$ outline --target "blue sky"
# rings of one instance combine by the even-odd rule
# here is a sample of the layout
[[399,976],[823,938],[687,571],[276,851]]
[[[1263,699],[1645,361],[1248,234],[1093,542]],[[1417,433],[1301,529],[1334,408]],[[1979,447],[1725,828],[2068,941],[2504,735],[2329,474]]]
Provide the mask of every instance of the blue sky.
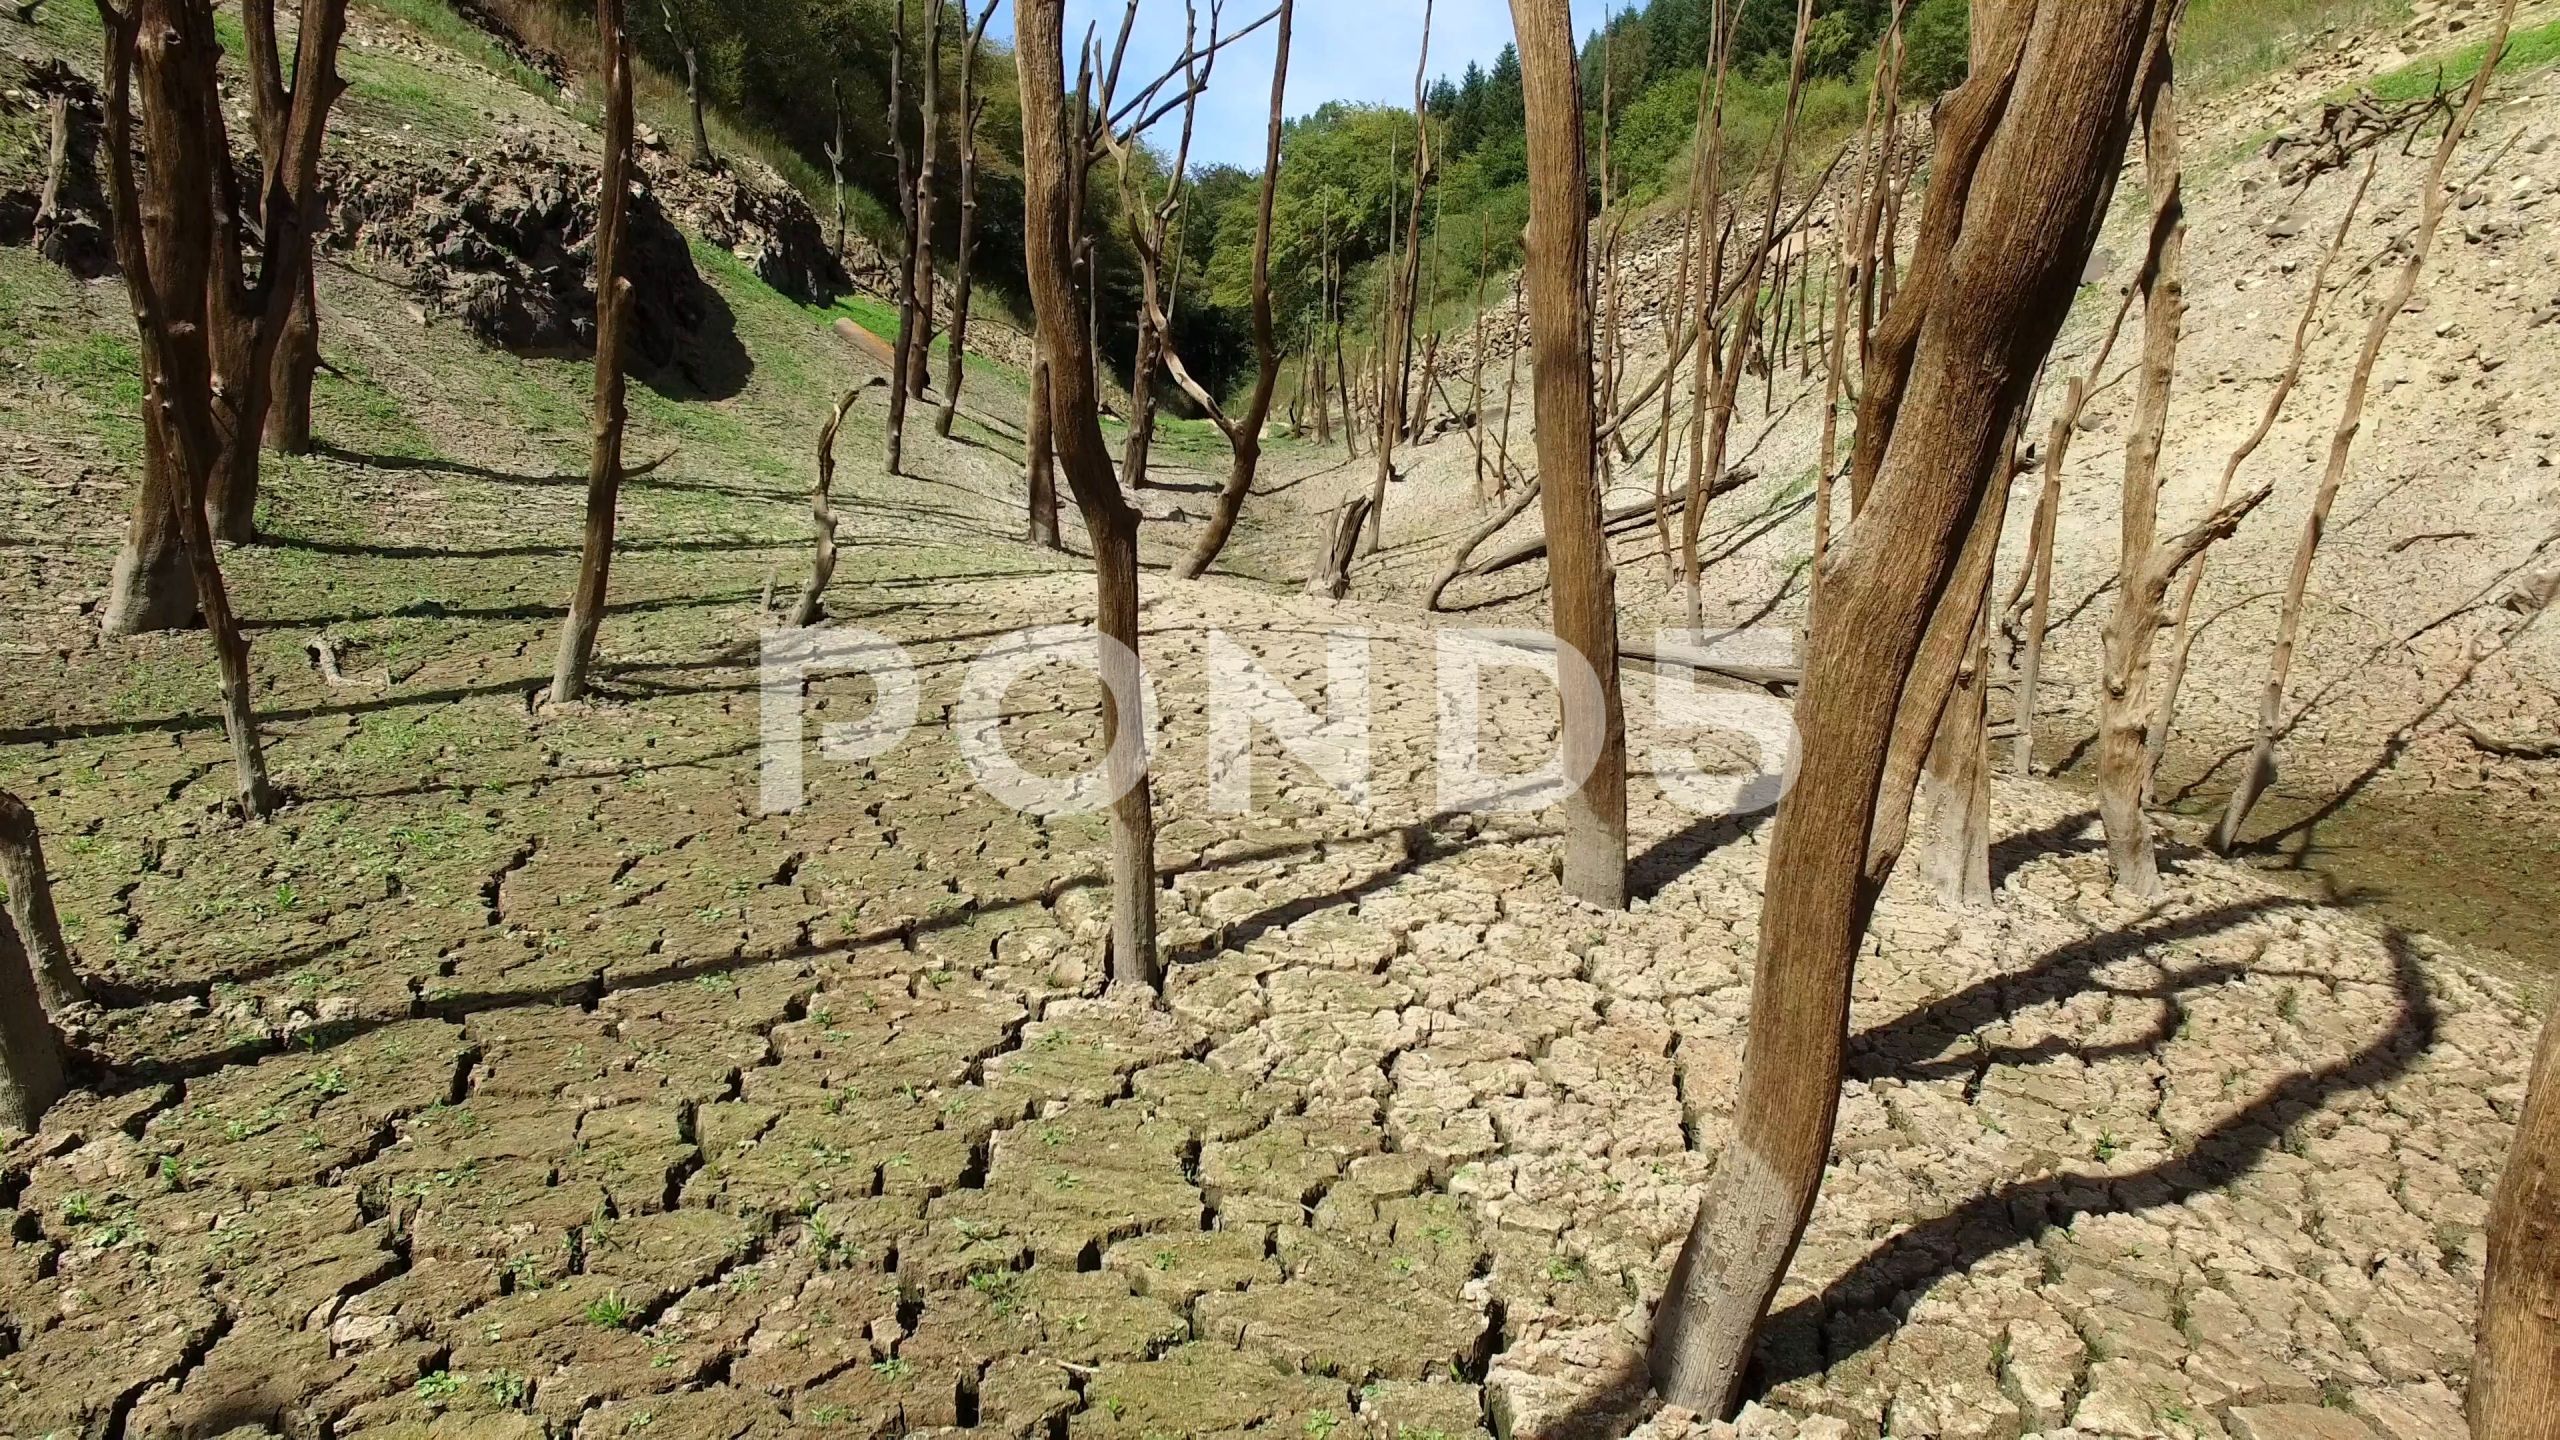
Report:
[[[1410,105],[1415,54],[1422,27],[1422,0],[1297,0],[1286,112],[1298,116],[1330,98]],[[1229,163],[1258,170],[1263,153],[1273,46],[1273,26],[1221,51],[1212,87],[1203,100],[1193,154],[1194,163]],[[1489,63],[1513,37],[1508,0],[1437,0],[1432,29],[1431,72],[1456,77],[1470,60]],[[1179,56],[1184,26],[1183,0],[1143,0],[1123,74],[1150,80]],[[1067,0],[1069,45],[1073,47],[1089,22],[1096,25],[1106,46],[1116,33],[1126,0]],[[1269,9],[1277,0],[1228,0],[1225,14],[1230,25],[1247,23]],[[1601,0],[1572,0],[1578,34],[1589,32],[1603,10]],[[990,31],[1009,39],[1012,32],[1011,2],[1006,0]],[[1172,143],[1171,121],[1159,127],[1161,143]],[[1067,69],[1071,83],[1076,63],[1070,54]],[[1207,0],[1200,0],[1205,29]]]

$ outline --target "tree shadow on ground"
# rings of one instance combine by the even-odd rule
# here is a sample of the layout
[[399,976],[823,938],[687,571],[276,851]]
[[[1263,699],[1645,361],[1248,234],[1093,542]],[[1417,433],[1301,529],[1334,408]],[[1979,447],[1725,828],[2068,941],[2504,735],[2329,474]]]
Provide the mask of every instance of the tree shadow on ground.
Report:
[[[2339,1096],[2381,1086],[2401,1076],[2435,1041],[2440,1018],[2418,957],[2403,931],[2386,932],[2399,1013],[2383,1032],[2348,1056],[2283,1078],[2160,1163],[2132,1173],[2065,1171],[1999,1184],[1890,1236],[1816,1294],[1772,1312],[1763,1326],[1742,1394],[1759,1399],[1781,1384],[1817,1376],[1888,1341],[1917,1296],[1997,1255],[2094,1216],[2135,1214],[2188,1201],[2232,1184],[2266,1156],[2301,1119]],[[2217,933],[2273,911],[2309,907],[2309,901],[2280,897],[2236,904],[2078,941],[2051,952],[2024,972],[2001,974],[1850,1038],[1849,1074],[1863,1078],[1928,1079],[2069,1055],[2102,1060],[2150,1052],[2175,1034],[2183,1016],[2176,996],[2261,971],[2234,962],[2195,963],[2157,987],[2107,988],[2114,995],[2152,999],[2165,1007],[2161,1023],[2141,1039],[2088,1048],[2050,1042],[1947,1059],[1943,1053],[1955,1039],[2027,1008],[2068,998],[2090,987],[2099,968],[2165,945]],[[1629,1363],[1595,1377],[1589,1402],[1561,1420],[1552,1434],[1623,1435],[1639,1416],[1650,1388],[1640,1366]]]

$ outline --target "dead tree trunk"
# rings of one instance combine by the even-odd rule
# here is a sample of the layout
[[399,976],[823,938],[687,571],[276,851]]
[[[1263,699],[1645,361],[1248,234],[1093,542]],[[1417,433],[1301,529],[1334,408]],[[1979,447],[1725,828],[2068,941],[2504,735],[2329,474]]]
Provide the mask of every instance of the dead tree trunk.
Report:
[[2357,436],[2373,370],[2396,318],[2409,305],[2451,198],[2445,183],[2452,159],[2478,113],[2509,36],[2518,0],[2504,0],[2493,32],[2462,105],[2447,124],[2422,186],[2421,213],[2406,261],[2372,315],[2344,397],[2322,478],[2305,520],[2282,600],[2267,681],[2262,693],[2253,750],[2211,843],[2218,852],[2231,852],[2251,811],[2275,777],[2275,745],[2302,623],[2310,574]]
[[605,134],[595,258],[597,329],[591,421],[592,440],[579,569],[561,635],[550,692],[553,705],[583,699],[606,598],[615,534],[626,413],[622,337],[632,306],[632,287],[620,264],[626,230],[633,127],[630,57],[621,0],[597,0],[599,45],[605,66]]
[[835,228],[832,252],[840,263],[845,258],[848,223],[848,211],[844,164],[849,155],[844,132],[844,113],[840,77],[830,80],[834,117],[834,137],[822,148],[829,164],[833,190]]
[[688,28],[683,24],[671,0],[660,0],[663,19],[670,40],[676,48],[685,66],[685,79],[691,126],[691,144],[690,163],[696,168],[706,170],[717,168],[717,160],[708,137],[698,49]]
[[891,382],[875,375],[848,390],[836,404],[820,432],[817,450],[817,476],[811,503],[814,537],[812,572],[788,620],[793,628],[815,625],[838,558],[837,532],[838,520],[832,505],[832,487],[836,470],[835,443],[845,419],[865,391]]
[[[2222,470],[2212,502],[2217,510],[2228,502],[2239,470],[2271,433],[2302,373],[2308,341],[2321,307],[2327,280],[2357,218],[2379,162],[2382,146],[2368,150],[2368,161],[2330,243],[2314,271],[2284,371],[2280,375],[2255,428],[2233,451]],[[2193,642],[2192,615],[2207,563],[2201,555],[2184,575],[2171,629],[2172,636],[2160,686],[2160,697],[2150,728],[2145,772],[2155,782],[2172,729]]]
[[[216,538],[237,545],[255,540],[254,513],[260,478],[260,457],[289,319],[309,297],[312,221],[318,216],[317,169],[326,113],[342,86],[333,67],[344,24],[343,0],[318,7],[307,13],[297,50],[294,87],[288,91],[272,0],[245,0],[243,24],[253,127],[264,174],[254,210],[244,202],[230,166],[215,172],[213,265],[207,304],[220,458],[208,498],[208,518]],[[250,279],[248,251],[257,255],[255,280]],[[208,122],[221,134],[219,116]]]
[[1397,439],[1404,428],[1406,389],[1410,376],[1415,308],[1420,276],[1420,241],[1424,199],[1435,175],[1425,89],[1434,0],[1424,0],[1422,37],[1417,58],[1413,112],[1416,125],[1416,145],[1413,167],[1414,187],[1407,213],[1404,250],[1400,259],[1391,254],[1389,265],[1395,273],[1386,299],[1386,314],[1378,360],[1379,390],[1374,441],[1376,463],[1365,521],[1364,553],[1376,554],[1383,544],[1383,512],[1387,489],[1394,475],[1393,457]]
[[2514,1142],[2486,1223],[2487,1251],[2468,1404],[2472,1440],[2560,1440],[2560,1022],[2546,1020],[2531,1072]]
[[1028,520],[1027,537],[1031,543],[1053,550],[1063,550],[1059,522],[1059,504],[1055,478],[1050,369],[1043,344],[1035,334],[1035,347],[1026,420],[1026,479]]
[[[291,297],[280,319],[266,323],[279,326],[267,372],[263,427],[266,446],[280,454],[306,454],[312,449],[311,409],[314,380],[319,367],[319,322],[313,244],[325,220],[316,171],[328,112],[345,87],[333,64],[344,30],[344,0],[305,9],[297,35],[291,91],[282,89],[283,68],[274,37],[273,0],[255,0],[243,13],[263,22],[248,35],[261,153],[268,180],[261,283],[271,296],[280,287]],[[291,226],[279,228],[272,210],[283,203],[294,206]],[[254,490],[254,456],[248,464]]]
[[[225,152],[215,72],[218,47],[210,5],[203,0],[139,0],[129,12],[100,0],[107,78],[101,151],[107,158],[114,239],[141,341],[146,435],[160,462],[147,467],[140,498],[165,508],[148,529],[176,548],[217,654],[226,733],[232,747],[239,803],[245,816],[263,818],[273,804],[251,698],[247,644],[232,613],[204,508],[224,452],[216,422],[212,350],[206,322],[214,279],[212,186],[195,182],[212,173]],[[152,183],[147,201],[135,175],[131,91],[138,67],[145,97],[142,151]],[[130,573],[119,559],[119,582]]]
[[1109,963],[1113,985],[1153,992],[1162,985],[1156,935],[1156,877],[1152,800],[1143,733],[1123,735],[1134,724],[1142,728],[1137,536],[1139,516],[1119,487],[1102,430],[1090,338],[1072,276],[1078,218],[1076,175],[1090,162],[1082,147],[1070,147],[1062,65],[1064,0],[1017,0],[1016,35],[1024,135],[1026,269],[1049,373],[1050,407],[1057,458],[1087,525],[1096,567],[1102,727],[1109,784],[1117,796],[1111,807],[1112,936]]
[[915,327],[902,381],[912,398],[925,398],[930,388],[930,348],[934,334],[936,277],[934,257],[940,125],[940,59],[948,0],[930,0],[927,45],[924,58],[920,103],[921,137],[915,181],[913,249],[910,257],[913,273]]
[[9,914],[32,962],[35,985],[47,1013],[57,1013],[88,998],[75,970],[54,903],[35,816],[22,799],[6,791],[0,791],[0,882],[7,886]]
[[904,434],[909,395],[907,379],[913,371],[919,331],[915,282],[917,235],[917,189],[912,155],[907,141],[905,122],[905,65],[908,46],[908,0],[896,0],[889,61],[888,124],[895,175],[893,183],[902,223],[896,278],[899,319],[891,369],[892,383],[885,439],[885,469],[891,475],[904,474]]
[[62,192],[68,177],[71,134],[70,95],[59,90],[48,98],[48,137],[45,175],[31,226],[31,240],[36,251],[58,264],[63,263],[64,253],[60,237],[64,219]]
[[[1787,94],[1758,244],[1753,247],[1738,286],[1739,308],[1722,362],[1716,366],[1711,398],[1706,385],[1706,359],[1716,338],[1711,331],[1701,331],[1700,402],[1709,413],[1693,419],[1693,427],[1703,420],[1705,432],[1693,450],[1681,532],[1685,622],[1692,633],[1703,629],[1703,590],[1698,548],[1710,496],[1722,472],[1734,408],[1759,319],[1757,293],[1775,238],[1805,79],[1807,38],[1812,19],[1812,0],[1799,0]],[[1720,282],[1722,246],[1719,240],[1715,272]]]
[[2184,314],[2183,263],[2185,221],[2173,58],[2165,50],[2152,60],[2141,103],[2152,217],[2147,255],[2140,279],[2146,322],[2140,386],[2125,450],[2117,605],[2103,636],[2103,671],[2098,701],[2097,794],[2115,888],[2130,898],[2146,901],[2157,896],[2160,885],[2148,812],[2147,737],[2152,715],[2149,665],[2160,622],[2157,590],[2142,582],[2155,563],[2160,482],[2159,469]]
[[938,435],[950,438],[964,381],[967,334],[971,318],[974,255],[978,206],[977,173],[977,132],[987,101],[975,87],[985,34],[993,16],[996,0],[990,0],[976,21],[968,25],[961,70],[959,155],[960,221],[955,260],[952,327],[950,331],[944,402],[935,422]]
[[1920,863],[1924,881],[1948,905],[1985,905],[1993,898],[1990,871],[1990,771],[1987,724],[1989,607],[1986,603],[1937,729],[1923,778],[1924,840]]
[[1197,578],[1207,571],[1226,543],[1252,487],[1261,457],[1261,433],[1267,422],[1278,377],[1280,358],[1276,347],[1270,290],[1270,254],[1284,131],[1284,102],[1293,23],[1294,0],[1280,0],[1275,65],[1267,127],[1265,167],[1258,203],[1250,302],[1258,376],[1243,417],[1231,423],[1203,388],[1189,384],[1187,372],[1176,369],[1196,401],[1200,401],[1225,434],[1232,449],[1231,469],[1203,534],[1180,568],[1184,578]]
[[33,1134],[48,1108],[63,1095],[66,1085],[61,1040],[38,995],[37,985],[17,932],[6,916],[0,916],[0,1128]]
[[1898,857],[1899,835],[1878,831],[1897,733],[1934,734],[1956,667],[1918,671],[1924,639],[1952,629],[1956,646],[1971,635],[1978,590],[1964,588],[1959,561],[2008,463],[2013,425],[2069,308],[2126,142],[2135,79],[2167,24],[2163,0],[2014,0],[1975,17],[1987,57],[1945,105],[1922,230],[1927,269],[1915,267],[1862,393],[1859,448],[1867,508],[1830,548],[1798,711],[1803,756],[1799,779],[1775,819],[1744,1063],[1731,1132],[1656,1320],[1652,1373],[1670,1402],[1718,1414],[1735,1399],[1758,1326],[1804,1232],[1832,1139],[1854,961],[1883,880]]
[[1512,0],[1526,103],[1531,208],[1525,272],[1532,329],[1537,435],[1547,540],[1552,628],[1561,649],[1579,656],[1598,683],[1592,694],[1569,663],[1559,667],[1565,773],[1577,783],[1566,803],[1563,884],[1568,896],[1602,908],[1623,909],[1626,902],[1626,778],[1613,569],[1600,525],[1593,387],[1593,346],[1581,92],[1567,0]]

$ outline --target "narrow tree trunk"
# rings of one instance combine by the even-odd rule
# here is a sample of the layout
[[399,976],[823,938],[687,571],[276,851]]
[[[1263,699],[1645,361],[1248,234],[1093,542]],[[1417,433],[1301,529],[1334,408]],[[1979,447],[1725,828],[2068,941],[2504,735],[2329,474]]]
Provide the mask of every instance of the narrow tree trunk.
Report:
[[918,298],[915,287],[917,236],[917,183],[905,125],[905,64],[908,47],[908,0],[896,0],[889,58],[888,121],[894,171],[894,188],[901,217],[901,252],[896,258],[896,279],[899,319],[892,357],[892,383],[885,439],[885,469],[891,476],[904,474],[904,433],[909,397],[908,378],[915,369],[914,357],[919,345]]
[[817,476],[811,503],[814,538],[812,572],[787,622],[795,629],[816,624],[838,559],[837,531],[838,520],[832,506],[832,486],[836,470],[835,443],[845,419],[865,390],[890,383],[877,375],[850,388],[836,404],[820,432],[817,450]]
[[1280,0],[1275,64],[1267,126],[1265,165],[1258,203],[1250,305],[1257,364],[1257,380],[1243,417],[1230,425],[1215,403],[1206,407],[1225,432],[1232,449],[1231,469],[1203,535],[1180,569],[1185,579],[1204,575],[1225,545],[1254,483],[1261,451],[1261,433],[1267,422],[1277,382],[1280,360],[1275,340],[1270,288],[1270,256],[1284,133],[1284,103],[1293,24],[1294,0]]
[[2147,171],[2153,206],[2148,252],[2140,281],[2146,319],[2141,384],[2126,444],[2117,604],[2103,638],[2103,672],[2098,704],[2097,791],[2115,888],[2130,898],[2147,902],[2161,887],[2149,818],[2148,729],[2151,721],[2150,662],[2160,622],[2156,590],[2145,582],[2155,563],[2160,478],[2159,469],[2184,312],[2183,255],[2185,228],[2173,58],[2165,52],[2154,58],[2142,100]]
[[2487,1252],[2468,1401],[2472,1440],[2560,1440],[2560,1022],[2546,1020],[2530,1075],[2513,1145],[2486,1222]]
[[844,130],[844,114],[840,77],[830,81],[835,120],[833,139],[822,148],[829,163],[833,189],[835,230],[832,252],[841,264],[846,253],[848,210],[844,163],[848,155]]
[[632,286],[621,265],[626,228],[633,125],[630,61],[621,0],[597,0],[599,45],[606,69],[604,157],[595,252],[597,330],[591,422],[592,441],[579,570],[562,630],[550,692],[552,704],[566,704],[583,698],[606,599],[615,534],[626,413],[622,342],[632,303]]
[[1062,550],[1053,443],[1050,367],[1043,346],[1035,334],[1035,350],[1026,420],[1026,474],[1029,542],[1054,550]]
[[[2329,244],[2315,268],[2286,363],[2255,427],[2231,453],[2220,476],[2212,503],[2216,510],[2228,503],[2238,472],[2271,433],[2302,374],[2309,337],[2319,314],[2328,278],[2362,207],[2384,148],[2378,145],[2368,151],[2368,161]],[[2150,728],[2146,769],[2154,784],[2172,731],[2193,642],[2192,615],[2208,560],[2201,555],[2184,575],[2172,625],[2172,636],[2161,682],[2159,702]]]
[[1598,682],[1596,695],[1576,683],[1576,666],[1560,662],[1563,749],[1568,777],[1581,777],[1566,804],[1563,885],[1570,897],[1608,910],[1625,908],[1627,850],[1624,727],[1619,688],[1614,574],[1600,524],[1593,393],[1592,326],[1580,89],[1568,0],[1512,0],[1526,101],[1531,210],[1525,272],[1533,334],[1539,452],[1547,539],[1552,626],[1561,650],[1578,655]]
[[921,97],[921,139],[915,183],[913,281],[915,296],[915,327],[904,382],[913,398],[925,398],[930,388],[930,349],[935,330],[934,230],[936,222],[940,119],[939,94],[940,58],[948,0],[929,0],[928,42],[924,55]]
[[2493,32],[2464,101],[2444,131],[2423,184],[2420,217],[2407,259],[2371,318],[2343,400],[2324,470],[2296,549],[2283,598],[2251,756],[2213,838],[2214,849],[2225,854],[2236,847],[2246,819],[2275,777],[2274,753],[2312,569],[2357,436],[2373,370],[2395,320],[2411,300],[2450,200],[2445,180],[2453,158],[2479,110],[2509,37],[2518,0],[2504,0]]
[[9,913],[32,962],[35,985],[47,1013],[57,1013],[88,998],[75,970],[55,907],[35,816],[22,799],[6,791],[0,791],[0,883],[7,885]]
[[971,317],[974,254],[978,205],[977,170],[977,132],[987,102],[976,90],[976,77],[986,29],[991,21],[996,0],[991,0],[977,20],[968,26],[961,72],[959,160],[960,164],[960,225],[956,251],[952,324],[949,339],[944,402],[936,421],[937,434],[950,438],[964,381],[966,343]]
[[1114,986],[1156,992],[1163,979],[1157,949],[1154,823],[1143,733],[1123,744],[1124,714],[1140,715],[1137,513],[1120,490],[1101,429],[1089,334],[1082,327],[1071,273],[1077,218],[1072,175],[1087,159],[1069,140],[1062,67],[1064,0],[1017,0],[1016,59],[1022,95],[1027,276],[1048,361],[1051,417],[1058,461],[1084,515],[1095,558],[1104,744],[1110,752],[1108,778],[1118,795],[1111,808],[1113,908],[1110,972]]
[[1404,250],[1400,260],[1391,252],[1389,264],[1396,274],[1389,290],[1381,347],[1378,357],[1379,396],[1374,444],[1376,461],[1364,531],[1364,554],[1376,554],[1382,546],[1384,501],[1394,473],[1393,458],[1396,441],[1405,426],[1405,394],[1410,375],[1414,322],[1420,273],[1420,239],[1424,198],[1433,178],[1433,166],[1425,92],[1427,66],[1435,0],[1424,0],[1422,37],[1417,60],[1413,112],[1416,124],[1413,191],[1407,213]]
[[1945,104],[1923,232],[1943,237],[1946,262],[1902,295],[1916,362],[1905,386],[1868,382],[1862,394],[1860,459],[1877,470],[1858,479],[1873,514],[1841,534],[1830,550],[1798,708],[1803,763],[1773,825],[1748,1035],[1732,1130],[1657,1318],[1652,1373],[1671,1403],[1719,1414],[1735,1399],[1761,1318],[1787,1269],[1811,1211],[1834,1130],[1854,960],[1896,845],[1875,853],[1877,818],[1897,730],[1937,725],[1954,670],[1922,686],[1914,666],[1942,607],[1963,616],[1966,636],[1980,592],[1962,590],[1958,563],[2009,460],[2010,438],[2039,364],[2066,316],[2126,141],[2135,76],[2167,23],[2162,0],[2018,0],[1976,20],[1990,57]]

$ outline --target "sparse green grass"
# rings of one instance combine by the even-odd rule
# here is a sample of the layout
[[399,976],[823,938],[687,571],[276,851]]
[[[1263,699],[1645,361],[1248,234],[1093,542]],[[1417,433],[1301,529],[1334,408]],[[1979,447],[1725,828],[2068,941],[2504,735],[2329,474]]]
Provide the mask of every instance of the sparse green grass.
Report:
[[2407,0],[2192,0],[2181,22],[2178,50],[2181,83],[2207,92],[2230,88],[2291,62],[2321,33],[2333,28],[2348,35],[2404,22],[2411,11]]
[[[2457,91],[2470,84],[2486,55],[2487,43],[2485,39],[2457,50],[2419,60],[2378,77],[2370,87],[2379,99],[2396,103],[2422,98],[2441,89]],[[2513,32],[2498,65],[2498,74],[2511,74],[2536,69],[2560,59],[2560,19]]]

